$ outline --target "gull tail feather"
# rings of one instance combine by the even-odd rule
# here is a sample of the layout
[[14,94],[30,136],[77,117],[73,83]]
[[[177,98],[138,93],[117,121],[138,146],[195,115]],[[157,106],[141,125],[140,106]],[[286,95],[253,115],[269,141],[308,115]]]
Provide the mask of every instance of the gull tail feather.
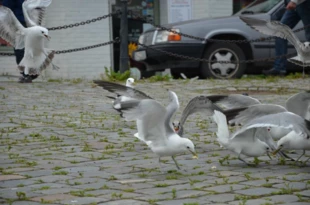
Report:
[[294,56],[296,57],[293,57],[287,60],[290,62],[297,65],[304,67],[308,67],[310,66],[310,62],[309,60],[304,62],[301,60],[299,56]]
[[224,145],[228,144],[229,137],[230,135],[227,123],[226,117],[223,113],[216,110],[214,112],[213,118],[217,125],[218,126],[217,137],[218,142],[223,146],[226,146]]

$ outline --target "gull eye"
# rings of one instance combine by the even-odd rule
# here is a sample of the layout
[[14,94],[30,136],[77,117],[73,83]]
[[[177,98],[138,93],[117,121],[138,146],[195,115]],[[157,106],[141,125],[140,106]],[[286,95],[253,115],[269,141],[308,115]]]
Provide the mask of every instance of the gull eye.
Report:
[[268,150],[269,150],[269,147],[265,148]]
[[283,145],[280,145],[280,147],[283,147]]
[[190,149],[189,145],[188,147],[187,145],[187,149]]
[[44,31],[41,31],[42,34],[44,34]]

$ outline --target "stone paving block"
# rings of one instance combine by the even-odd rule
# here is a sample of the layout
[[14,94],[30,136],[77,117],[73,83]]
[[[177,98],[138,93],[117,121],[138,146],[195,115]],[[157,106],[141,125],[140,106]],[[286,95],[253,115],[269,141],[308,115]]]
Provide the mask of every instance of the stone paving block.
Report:
[[295,189],[302,190],[307,189],[308,185],[309,186],[307,183],[301,182],[288,182],[290,183],[282,184],[277,184],[272,187],[277,188],[291,189]]
[[[29,201],[16,201],[11,204],[13,205],[42,205],[42,203]],[[56,205],[58,204],[48,203],[50,205]]]
[[156,204],[161,205],[181,205],[185,203],[191,204],[192,203],[201,204],[197,202],[199,201],[195,199],[183,199],[181,200],[172,200],[164,201],[156,202]]
[[240,194],[244,195],[255,196],[259,196],[263,195],[270,194],[273,192],[279,191],[279,189],[269,188],[251,188],[243,190],[238,190],[234,192]]
[[243,189],[245,187],[244,185],[232,184],[228,184],[226,185],[214,186],[209,188],[205,188],[204,190],[209,191],[213,191],[219,193],[231,192],[234,191]]
[[297,192],[303,196],[308,197],[310,197],[310,190],[304,190],[306,191],[299,192]]
[[229,202],[229,205],[238,205],[246,203],[244,204],[247,205],[270,205],[274,203],[272,202],[267,200],[261,199],[254,199],[250,200],[242,201],[243,200],[237,201]]
[[218,194],[216,195],[211,195],[205,196],[202,198],[200,198],[200,200],[204,200],[207,203],[213,203],[211,204],[218,203],[226,203],[234,200],[235,198],[235,194]]
[[299,198],[295,195],[275,195],[271,196],[265,197],[268,198],[269,201],[269,198],[272,202],[277,203],[284,203],[288,204],[289,203],[298,202],[299,200]]
[[120,200],[110,201],[102,203],[97,204],[99,205],[149,205],[149,203],[147,202],[140,201],[128,199],[129,200]]
[[74,197],[74,198],[62,200],[57,203],[61,204],[65,204],[64,205],[68,204],[81,205],[88,205],[93,203],[97,203],[97,204],[99,203],[108,201],[109,200],[99,197]]
[[[19,175],[0,175],[0,181],[12,180],[17,179],[25,179],[26,177]],[[0,185],[1,187],[1,183]]]

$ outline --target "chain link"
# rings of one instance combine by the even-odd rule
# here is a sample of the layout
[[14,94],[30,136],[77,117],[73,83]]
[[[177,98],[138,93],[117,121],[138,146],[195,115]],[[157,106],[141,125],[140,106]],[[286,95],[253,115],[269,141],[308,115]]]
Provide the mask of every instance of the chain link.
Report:
[[[143,20],[160,30],[164,30],[189,38],[200,41],[210,42],[214,42],[231,43],[249,43],[265,41],[275,39],[273,38],[277,38],[273,36],[269,37],[263,37],[255,39],[245,40],[232,40],[214,39],[208,39],[195,36],[176,31],[172,28],[168,28],[160,25],[154,24],[153,21],[149,21],[146,17],[133,14],[134,18],[138,18]],[[299,32],[306,29],[306,28],[310,27],[310,24],[300,28],[292,31],[295,32]]]
[[85,47],[78,48],[65,50],[60,50],[55,52],[56,54],[60,54],[69,53],[81,51],[87,50],[100,47],[116,43],[119,43],[120,41],[120,39],[119,38],[115,38],[114,40],[107,42],[98,44]]
[[70,28],[77,27],[81,25],[83,25],[93,23],[97,21],[99,21],[105,19],[109,17],[112,17],[114,15],[118,15],[122,12],[119,10],[115,11],[117,12],[113,12],[109,14],[95,18],[77,23],[61,26],[54,27],[48,28],[47,29],[51,31],[54,30],[58,30]]
[[12,53],[0,53],[0,56],[14,56],[16,54]]
[[268,58],[256,59],[247,60],[233,61],[224,61],[210,60],[202,58],[198,58],[182,55],[166,51],[160,49],[145,45],[146,44],[137,43],[138,45],[147,48],[145,49],[149,49],[157,51],[168,55],[174,57],[190,60],[203,62],[210,63],[216,63],[231,64],[248,63],[261,62],[272,61],[278,58],[282,58],[287,57],[285,58],[290,58],[297,55],[297,53],[292,53],[290,54],[273,57]]

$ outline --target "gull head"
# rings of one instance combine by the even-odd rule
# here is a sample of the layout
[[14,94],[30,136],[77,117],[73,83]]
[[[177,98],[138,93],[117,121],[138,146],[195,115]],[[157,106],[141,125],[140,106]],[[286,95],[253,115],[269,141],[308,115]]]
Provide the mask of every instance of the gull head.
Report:
[[181,147],[182,151],[185,150],[183,151],[188,151],[192,153],[193,157],[194,158],[198,158],[197,154],[195,150],[195,147],[193,143],[190,139],[184,138],[180,138],[181,142]]
[[126,86],[129,87],[133,88],[135,84],[134,79],[135,78],[128,78],[126,81]]
[[35,29],[35,32],[34,32],[36,36],[46,38],[48,40],[50,40],[50,36],[48,34],[48,30],[46,28],[39,26],[38,25]]
[[284,137],[280,139],[277,143],[277,148],[273,153],[273,155],[277,154],[281,149],[289,149],[290,147],[290,138],[286,137]]
[[181,127],[180,122],[172,122],[173,127],[176,133],[178,133],[179,129],[180,131],[180,125]]
[[304,42],[304,46],[306,51],[310,51],[310,42]]

